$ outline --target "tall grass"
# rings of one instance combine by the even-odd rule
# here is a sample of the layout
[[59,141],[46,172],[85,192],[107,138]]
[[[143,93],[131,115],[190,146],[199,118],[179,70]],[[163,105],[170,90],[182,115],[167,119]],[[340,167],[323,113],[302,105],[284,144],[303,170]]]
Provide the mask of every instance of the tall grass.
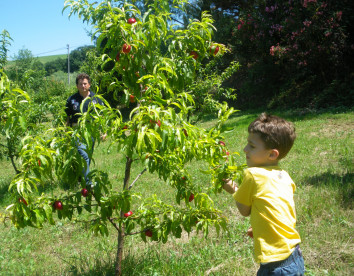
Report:
[[[295,122],[298,136],[293,149],[281,163],[282,167],[289,172],[297,185],[295,198],[298,222],[297,226],[300,231],[307,275],[354,275],[353,260],[353,191],[353,139],[354,113],[350,111],[337,113],[333,112],[291,112],[275,112],[275,114]],[[237,211],[232,197],[225,193],[212,196],[216,205],[229,219],[229,231],[223,233],[218,237],[212,230],[206,239],[199,233],[183,234],[181,239],[171,239],[165,244],[150,242],[145,243],[137,236],[129,236],[126,241],[122,275],[255,275],[258,267],[252,259],[253,246],[252,241],[245,234],[249,226],[249,219],[241,217]],[[116,232],[112,228],[108,237],[92,236],[84,224],[57,220],[57,224],[53,226],[47,225],[41,230],[29,228],[18,230],[7,224],[0,226],[0,275],[112,275],[114,271],[114,261],[117,244]],[[107,171],[113,184],[120,188],[123,179],[124,163],[124,156],[115,152],[114,148],[109,148],[106,142],[96,148],[92,167]],[[245,162],[242,150],[246,142],[248,124],[257,116],[258,112],[238,113],[229,120],[228,124],[235,127],[235,131],[228,133],[225,140],[230,150],[240,152],[240,162]],[[169,186],[147,172],[135,187],[143,196],[155,193],[167,200],[172,200]],[[0,211],[11,202],[6,192],[13,172],[8,160],[1,160],[0,165]],[[206,177],[198,171],[198,164],[193,162],[194,180],[200,185],[205,185]],[[142,168],[135,168],[131,175],[137,175]],[[212,119],[201,122],[207,128]]]

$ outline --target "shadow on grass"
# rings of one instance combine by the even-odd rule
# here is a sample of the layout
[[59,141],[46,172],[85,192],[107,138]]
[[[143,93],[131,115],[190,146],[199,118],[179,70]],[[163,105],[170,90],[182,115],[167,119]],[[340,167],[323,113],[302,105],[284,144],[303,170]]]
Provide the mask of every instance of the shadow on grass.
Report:
[[8,195],[8,190],[11,182],[11,178],[7,178],[5,179],[0,179],[0,204],[2,204],[7,201]]
[[[163,265],[158,253],[153,250],[150,256],[144,253],[144,256],[138,257],[131,255],[126,255],[122,261],[122,275],[130,276],[139,275],[155,275],[153,267],[155,266],[159,267]],[[111,260],[104,263],[100,260],[96,260],[94,267],[89,270],[87,270],[83,267],[78,267],[72,266],[69,272],[71,275],[90,276],[100,276],[104,275],[107,276],[111,276],[115,275],[115,263],[112,263],[116,260]],[[86,270],[84,273],[82,270]]]
[[340,193],[342,200],[342,205],[344,208],[348,208],[352,209],[354,206],[354,184],[353,186],[354,180],[354,173],[350,172],[346,173],[343,175],[336,174],[332,172],[326,172],[322,174],[317,175],[304,179],[304,183],[308,183],[310,185],[316,186],[318,187],[325,186],[329,187],[330,186],[338,189]]

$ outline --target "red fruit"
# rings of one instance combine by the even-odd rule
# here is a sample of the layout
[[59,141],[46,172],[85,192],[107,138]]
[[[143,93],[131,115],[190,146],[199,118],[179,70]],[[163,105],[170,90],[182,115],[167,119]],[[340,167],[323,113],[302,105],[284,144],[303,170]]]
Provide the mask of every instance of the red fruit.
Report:
[[184,181],[186,181],[186,177],[184,175],[181,179]]
[[134,95],[130,95],[129,100],[132,104],[133,103],[135,102],[135,96]]
[[183,129],[184,134],[187,138],[188,137],[188,133],[187,133],[186,129]]
[[196,61],[198,57],[198,53],[195,51],[191,51],[190,54]]
[[214,56],[218,53],[219,49],[219,47],[218,46],[214,47],[216,46],[211,46],[210,49],[210,53],[214,55]]
[[219,143],[221,146],[225,146],[226,145],[225,142],[221,141],[219,141]]
[[153,234],[151,230],[149,229],[145,231],[145,235],[149,237],[152,237]]
[[55,201],[54,205],[55,209],[60,210],[64,209],[63,208],[62,202],[60,201]]
[[136,19],[134,18],[129,18],[128,21],[129,24],[133,24],[136,23]]
[[247,235],[251,238],[253,238],[253,232],[252,228],[249,228],[247,232]]
[[132,211],[128,211],[128,212],[124,214],[124,217],[128,217],[132,215],[134,213]]
[[26,205],[27,206],[28,205],[25,199],[23,198],[21,198],[17,199],[20,200],[18,201]]
[[131,50],[131,45],[129,45],[125,43],[126,44],[124,44],[122,49],[123,53],[128,54]]
[[192,192],[191,195],[189,197],[189,202],[193,201],[194,199],[194,195]]
[[88,190],[85,188],[84,187],[81,191],[81,193],[83,197],[87,197],[88,195]]
[[126,125],[122,128],[124,129],[128,129],[128,126]]
[[41,160],[38,160],[38,165],[41,166]]
[[135,71],[135,74],[139,79],[140,75],[138,70],[136,73]]
[[159,119],[156,123],[158,126],[159,127],[161,127],[161,121]]
[[117,53],[116,58],[117,63],[118,62],[120,58],[120,53]]
[[228,155],[229,157],[230,154],[227,150],[226,155]]

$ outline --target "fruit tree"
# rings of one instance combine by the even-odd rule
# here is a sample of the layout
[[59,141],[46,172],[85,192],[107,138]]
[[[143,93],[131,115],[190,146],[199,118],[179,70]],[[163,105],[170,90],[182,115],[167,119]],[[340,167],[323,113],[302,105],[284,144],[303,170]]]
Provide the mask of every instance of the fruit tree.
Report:
[[[224,142],[223,134],[230,129],[223,125],[234,110],[225,103],[220,105],[217,123],[208,130],[192,124],[188,119],[188,114],[194,110],[193,96],[187,92],[203,59],[222,54],[226,51],[225,46],[212,41],[213,21],[207,13],[203,13],[201,19],[190,22],[186,30],[171,24],[170,6],[181,9],[187,1],[181,0],[168,1],[164,0],[149,1],[149,8],[143,15],[133,4],[119,1],[107,1],[97,4],[91,4],[84,0],[75,1],[67,0],[64,7],[70,10],[70,16],[77,14],[80,18],[94,26],[97,46],[102,54],[102,69],[109,73],[105,76],[111,82],[111,90],[116,92],[116,96],[132,109],[128,120],[124,120],[118,109],[110,106],[105,100],[105,106],[91,105],[88,112],[82,115],[77,129],[56,128],[48,130],[42,139],[27,137],[23,142],[25,146],[20,154],[23,167],[11,183],[10,190],[14,196],[14,203],[8,207],[9,216],[16,227],[34,226],[42,227],[45,222],[55,224],[54,213],[61,219],[73,219],[85,211],[91,213],[90,221],[93,232],[107,235],[111,225],[117,232],[118,240],[116,266],[116,275],[123,273],[121,264],[125,237],[138,233],[144,241],[149,240],[167,242],[169,236],[180,237],[183,230],[189,233],[194,229],[207,235],[209,227],[215,227],[217,233],[226,227],[227,219],[215,208],[209,193],[221,191],[221,180],[231,172],[237,177],[241,177],[241,167],[235,164],[235,154],[230,154]],[[59,178],[74,182],[78,179],[71,167],[79,168],[85,165],[77,156],[74,145],[78,136],[83,137],[90,146],[92,136],[98,141],[102,132],[107,133],[107,137],[126,158],[123,183],[120,189],[113,188],[110,178],[104,171],[92,170],[89,175],[95,185],[92,190],[77,189],[74,184],[65,194],[48,196],[37,192],[38,183],[46,185]],[[175,191],[174,202],[165,202],[155,195],[144,199],[135,191],[139,189],[138,180],[146,172],[155,174]],[[204,172],[210,176],[210,182],[204,186],[196,185],[187,165],[196,161],[204,163]],[[131,172],[134,165],[145,167],[131,182]],[[37,159],[41,159],[41,166],[25,166]]]

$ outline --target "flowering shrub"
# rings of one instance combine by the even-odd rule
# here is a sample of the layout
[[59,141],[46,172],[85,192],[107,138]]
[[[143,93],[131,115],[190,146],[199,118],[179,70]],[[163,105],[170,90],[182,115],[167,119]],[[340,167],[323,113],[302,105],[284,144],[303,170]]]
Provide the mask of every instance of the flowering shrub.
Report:
[[[353,56],[354,43],[350,41],[349,28],[349,21],[354,9],[348,5],[349,1],[319,1],[315,0],[293,1],[275,1],[256,1],[255,6],[241,12],[234,26],[236,55],[241,62],[248,65],[249,78],[246,86],[250,89],[247,93],[254,92],[250,83],[263,83],[263,89],[259,89],[259,85],[252,87],[265,94],[264,87],[275,91],[268,93],[273,97],[284,92],[291,82],[297,86],[296,93],[292,91],[286,98],[289,103],[297,103],[294,98],[300,99],[303,104],[303,95],[310,101],[314,99],[315,94],[319,94],[333,81],[344,76],[349,76],[351,72],[349,58]],[[269,77],[259,67],[268,68],[272,63],[273,77]]]

